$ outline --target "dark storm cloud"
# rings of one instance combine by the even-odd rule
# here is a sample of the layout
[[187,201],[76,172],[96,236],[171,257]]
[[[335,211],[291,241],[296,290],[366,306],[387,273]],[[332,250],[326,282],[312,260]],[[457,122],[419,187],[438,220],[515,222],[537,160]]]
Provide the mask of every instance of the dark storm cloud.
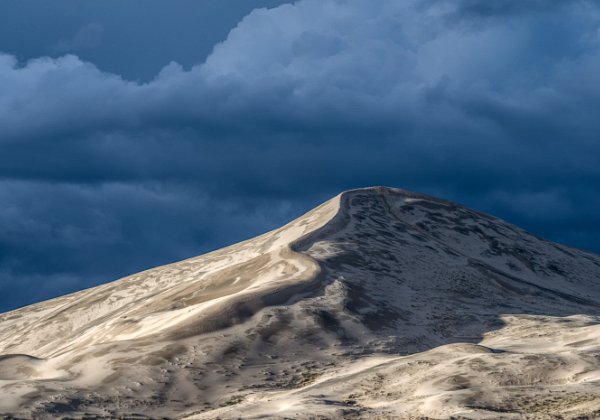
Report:
[[595,1],[573,1],[567,9],[554,2],[521,2],[447,1],[304,0],[272,9],[257,10],[245,17],[204,63],[187,70],[174,62],[145,84],[105,72],[75,56],[36,59],[22,64],[9,55],[0,56],[0,149],[0,192],[6,205],[1,222],[2,273],[27,287],[46,278],[53,283],[35,299],[107,280],[126,273],[205,251],[255,234],[278,225],[345,188],[378,184],[394,185],[440,195],[504,217],[549,238],[599,251],[600,124],[596,110],[600,108],[600,8]]
[[126,0],[108,0],[96,1],[62,0],[54,2],[34,0],[2,0],[0,4],[0,51],[13,54],[21,61],[48,55],[55,56],[67,53],[76,54],[86,61],[91,61],[105,71],[114,72],[134,80],[149,80],[166,64],[174,60],[188,67],[205,59],[216,42],[225,38],[229,30],[245,15],[255,8],[277,6],[287,0]]

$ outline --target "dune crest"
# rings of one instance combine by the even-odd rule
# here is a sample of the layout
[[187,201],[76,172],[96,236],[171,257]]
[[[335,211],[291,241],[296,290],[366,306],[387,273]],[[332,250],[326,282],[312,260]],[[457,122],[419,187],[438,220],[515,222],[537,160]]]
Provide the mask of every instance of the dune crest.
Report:
[[0,315],[0,414],[51,419],[58,412],[71,416],[202,418],[303,417],[318,415],[334,418],[392,416],[400,417],[531,418],[600,416],[600,295],[600,257],[543,240],[501,220],[446,201],[398,189],[377,187],[347,191],[280,229],[206,255],[135,274],[118,281]]

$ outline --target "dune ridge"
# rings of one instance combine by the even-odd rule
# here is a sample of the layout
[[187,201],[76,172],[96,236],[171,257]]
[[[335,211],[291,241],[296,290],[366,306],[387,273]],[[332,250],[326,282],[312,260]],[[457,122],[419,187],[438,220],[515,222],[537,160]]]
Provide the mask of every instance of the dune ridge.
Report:
[[28,418],[136,416],[140,418],[300,418],[318,415],[330,418],[368,417],[489,418],[592,418],[600,416],[600,267],[600,257],[541,239],[503,221],[447,201],[399,189],[376,187],[346,191],[283,227],[250,240],[202,256],[135,274],[111,283],[0,315],[0,413]]

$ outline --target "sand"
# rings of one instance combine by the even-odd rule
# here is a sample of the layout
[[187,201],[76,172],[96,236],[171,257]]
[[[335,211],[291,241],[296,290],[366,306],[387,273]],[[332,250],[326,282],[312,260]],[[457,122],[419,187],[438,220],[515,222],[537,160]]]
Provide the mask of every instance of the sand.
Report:
[[117,281],[0,315],[0,414],[27,418],[86,417],[185,418],[446,418],[600,418],[600,257],[543,240],[501,220],[443,200],[396,189],[377,187],[345,192],[278,230],[206,255],[139,273]]

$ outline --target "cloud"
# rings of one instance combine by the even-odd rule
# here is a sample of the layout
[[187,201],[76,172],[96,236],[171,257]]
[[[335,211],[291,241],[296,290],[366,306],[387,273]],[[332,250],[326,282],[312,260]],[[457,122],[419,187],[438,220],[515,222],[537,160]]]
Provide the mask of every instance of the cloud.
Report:
[[[554,239],[600,251],[600,219],[596,211],[600,173],[597,110],[600,106],[600,35],[598,2],[574,0],[567,9],[558,2],[516,1],[451,0],[443,1],[303,0],[275,8],[255,10],[243,19],[203,63],[186,70],[174,62],[164,68],[152,81],[139,84],[105,72],[73,55],[52,59],[47,57],[20,63],[10,55],[0,55],[0,178],[0,191],[14,211],[5,211],[0,247],[6,251],[0,267],[11,276],[64,276],[70,284],[87,285],[148,266],[188,256],[272,228],[342,189],[373,184],[389,184],[441,195],[499,215]],[[46,256],[56,238],[58,246]]]
[[10,52],[23,61],[41,56],[74,53],[104,70],[119,74],[128,79],[148,81],[163,67],[172,60],[177,61],[187,68],[205,59],[214,45],[226,37],[230,29],[244,16],[257,7],[272,7],[290,0],[228,0],[224,2],[188,0],[134,0],[128,1],[114,0],[92,1],[64,0],[48,3],[31,0],[8,0],[0,2],[0,51]]

